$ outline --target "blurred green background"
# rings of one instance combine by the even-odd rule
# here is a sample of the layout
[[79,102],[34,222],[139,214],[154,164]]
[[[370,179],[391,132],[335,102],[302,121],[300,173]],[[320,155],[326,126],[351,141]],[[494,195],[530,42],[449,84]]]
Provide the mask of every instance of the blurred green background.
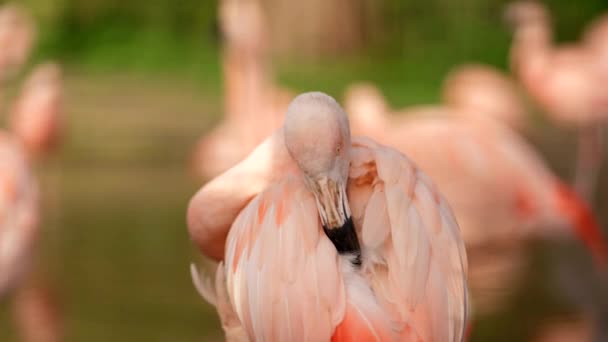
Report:
[[[47,278],[58,291],[65,316],[68,341],[185,341],[222,340],[216,315],[195,292],[190,280],[188,265],[199,257],[189,241],[185,225],[185,209],[190,196],[202,185],[188,172],[188,159],[197,138],[212,128],[222,115],[222,83],[220,65],[221,38],[218,32],[216,1],[178,0],[21,0],[35,14],[39,27],[39,41],[26,72],[36,63],[49,59],[59,60],[65,68],[68,126],[69,133],[61,152],[44,163],[38,171],[45,194],[44,238],[36,272]],[[487,63],[506,70],[510,35],[500,17],[505,0],[382,0],[356,0],[361,27],[356,47],[339,51],[302,51],[277,53],[272,60],[277,82],[298,91],[321,90],[340,98],[345,87],[353,81],[368,80],[377,83],[394,107],[439,101],[439,87],[448,70],[460,63],[474,61]],[[509,308],[494,317],[483,318],[475,328],[473,340],[513,341],[530,339],[536,326],[548,311],[554,314],[571,312],[573,306],[551,294],[551,285],[542,286],[544,263],[542,254],[535,257],[530,273],[530,285],[518,293]],[[564,1],[546,1],[554,16],[558,40],[577,39],[586,22],[608,9],[606,0]],[[565,177],[570,177],[574,137],[559,134],[540,120],[538,134],[528,138],[541,148],[553,168]],[[10,313],[10,298],[0,303],[0,341],[17,341]],[[273,1],[268,0],[266,6],[272,10]]]

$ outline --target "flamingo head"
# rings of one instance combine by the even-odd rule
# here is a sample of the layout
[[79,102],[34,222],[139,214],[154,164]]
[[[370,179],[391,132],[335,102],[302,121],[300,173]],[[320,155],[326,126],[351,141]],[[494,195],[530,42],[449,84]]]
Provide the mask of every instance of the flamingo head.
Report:
[[250,47],[259,47],[264,44],[265,28],[262,10],[257,1],[247,0],[223,0],[220,4],[220,22],[223,34],[228,44],[243,48]]
[[326,234],[334,244],[340,253],[360,255],[360,248],[354,228],[346,191],[350,161],[350,152],[351,144],[348,118],[343,110],[333,98],[323,93],[317,92],[312,92],[299,95],[291,103],[288,108],[284,125],[285,146],[303,174],[306,186],[315,197],[320,218]]
[[27,59],[36,36],[36,31],[32,19],[27,11],[18,4],[10,3],[0,6],[0,67],[3,77],[12,75]]
[[544,5],[539,2],[535,1],[523,0],[525,1],[516,1],[509,4],[504,13],[504,18],[506,22],[516,28],[521,25],[534,24],[540,22],[549,22],[549,15]]

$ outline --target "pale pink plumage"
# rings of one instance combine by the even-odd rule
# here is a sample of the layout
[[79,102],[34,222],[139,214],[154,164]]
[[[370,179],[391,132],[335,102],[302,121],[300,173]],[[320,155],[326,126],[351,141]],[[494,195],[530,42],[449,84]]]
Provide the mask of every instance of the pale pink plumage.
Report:
[[274,85],[268,68],[268,43],[267,30],[259,0],[223,0],[220,4],[220,22],[225,41],[222,57],[224,84],[224,103],[225,119],[211,132],[200,139],[194,152],[193,163],[195,173],[202,178],[209,179],[226,170],[242,159],[269,135],[282,124],[282,116],[293,95],[290,91]]
[[[385,341],[460,341],[464,333],[467,307],[466,272],[466,255],[457,225],[447,204],[426,175],[405,157],[396,151],[363,138],[353,140],[348,175],[348,200],[362,249],[362,269],[352,266],[349,256],[341,256],[323,231],[314,197],[304,184],[302,173],[285,149],[283,132],[279,131],[264,142],[245,160],[201,189],[190,202],[188,220],[191,236],[205,254],[219,259],[226,255],[220,269],[226,276],[226,285],[231,305],[250,341],[350,341],[370,340]],[[226,249],[216,246],[224,241],[227,233]],[[312,141],[316,132],[310,132]]]
[[[452,207],[457,218],[470,256],[470,285],[475,308],[483,312],[494,310],[501,302],[509,287],[516,283],[524,260],[522,254],[523,242],[531,238],[567,231],[551,229],[556,226],[572,226],[600,261],[608,256],[601,234],[586,204],[579,199],[545,166],[540,157],[513,131],[490,119],[484,119],[482,115],[471,115],[460,112],[466,109],[446,106],[422,106],[400,111],[399,116],[384,112],[364,110],[348,102],[359,103],[352,95],[347,97],[347,108],[351,108],[351,124],[355,133],[369,136],[387,145],[394,146],[407,155],[433,179]],[[373,103],[378,103],[384,100],[379,93]]]

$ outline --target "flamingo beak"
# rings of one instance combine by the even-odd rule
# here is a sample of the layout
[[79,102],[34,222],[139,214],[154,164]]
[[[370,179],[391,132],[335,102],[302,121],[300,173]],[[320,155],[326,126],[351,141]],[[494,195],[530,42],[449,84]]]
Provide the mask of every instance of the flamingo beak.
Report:
[[360,260],[361,250],[360,246],[351,215],[346,192],[346,186],[329,178],[322,178],[314,182],[313,191],[315,197],[323,228],[327,236],[332,242],[340,254],[350,254],[355,256],[353,263],[360,266]]

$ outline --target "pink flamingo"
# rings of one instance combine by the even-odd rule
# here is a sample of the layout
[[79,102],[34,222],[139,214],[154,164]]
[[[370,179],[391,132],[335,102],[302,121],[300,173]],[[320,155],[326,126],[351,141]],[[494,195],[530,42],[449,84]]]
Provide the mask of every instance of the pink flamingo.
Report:
[[0,80],[4,80],[22,66],[29,56],[35,37],[35,30],[33,22],[28,13],[19,5],[13,3],[9,3],[0,7]]
[[578,191],[586,198],[590,198],[595,187],[598,169],[601,163],[601,131],[600,124],[604,122],[608,115],[608,93],[604,91],[605,85],[593,55],[583,44],[553,46],[549,14],[542,4],[532,1],[512,2],[507,9],[506,16],[516,29],[511,51],[511,68],[523,86],[530,95],[554,121],[569,127],[573,126],[581,128],[575,184]]
[[295,98],[287,111],[284,126],[256,149],[243,161],[206,185],[192,198],[188,212],[190,235],[204,253],[218,260],[225,259],[218,268],[217,285],[218,298],[224,298],[218,307],[229,311],[219,313],[232,336],[246,335],[250,340],[281,341],[422,341],[461,341],[465,330],[467,306],[466,271],[466,255],[457,225],[446,202],[427,176],[405,157],[393,149],[379,145],[368,139],[351,140],[347,116],[333,98],[321,93],[306,93]]
[[25,278],[31,273],[36,252],[36,247],[39,237],[40,206],[37,182],[32,172],[30,162],[50,150],[51,146],[56,146],[59,125],[58,121],[60,97],[57,66],[50,64],[39,67],[27,82],[11,116],[13,132],[0,132],[0,286],[0,297],[4,297],[11,290],[15,291],[15,314],[18,327],[24,341],[33,342],[48,342],[61,340],[61,317],[48,305],[53,299],[47,289],[38,285],[28,284],[29,280]]
[[[15,104],[10,109],[10,124],[12,132],[0,132],[0,298],[11,292],[15,292],[15,315],[23,340],[33,342],[47,342],[60,340],[61,317],[49,307],[51,296],[45,288],[39,285],[30,284],[27,278],[31,273],[39,235],[40,206],[37,182],[32,173],[30,162],[44,155],[57,145],[60,134],[62,102],[60,71],[58,66],[52,63],[47,63],[37,67],[28,78]],[[12,76],[28,58],[35,33],[32,21],[21,7],[11,4],[0,7],[0,80],[6,80],[7,76]]]
[[225,120],[209,134],[200,139],[195,149],[193,161],[195,172],[202,178],[210,178],[224,171],[235,164],[250,152],[258,144],[282,124],[282,114],[293,96],[290,91],[275,86],[271,81],[267,64],[268,37],[261,6],[257,0],[223,0],[220,4],[220,21],[225,40],[223,55],[223,72],[225,84],[224,108],[226,112]]
[[522,253],[525,241],[531,238],[560,233],[552,228],[566,225],[573,227],[599,261],[605,260],[608,252],[596,223],[587,205],[581,200],[544,165],[541,159],[515,132],[496,121],[477,114],[467,114],[463,107],[435,106],[421,106],[399,112],[400,116],[388,114],[388,106],[378,91],[366,93],[370,100],[364,100],[361,89],[374,89],[369,86],[352,86],[346,97],[346,107],[350,110],[353,133],[369,136],[384,144],[394,146],[407,155],[435,180],[451,205],[458,220],[470,259],[469,277],[473,303],[479,312],[490,312],[501,305],[509,287],[517,283],[524,260]]

